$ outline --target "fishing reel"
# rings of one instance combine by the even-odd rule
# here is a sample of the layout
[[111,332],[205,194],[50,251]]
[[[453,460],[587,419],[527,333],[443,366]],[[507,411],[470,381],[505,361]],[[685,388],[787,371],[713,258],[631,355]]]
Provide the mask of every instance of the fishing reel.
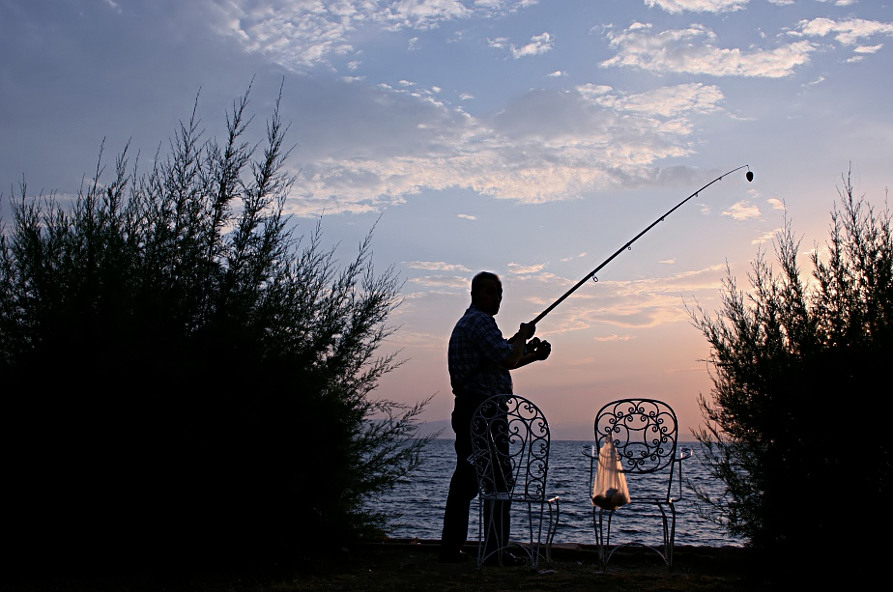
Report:
[[551,351],[551,345],[548,341],[540,340],[537,336],[528,341],[525,345],[524,354],[537,354],[545,356],[543,359],[545,359]]

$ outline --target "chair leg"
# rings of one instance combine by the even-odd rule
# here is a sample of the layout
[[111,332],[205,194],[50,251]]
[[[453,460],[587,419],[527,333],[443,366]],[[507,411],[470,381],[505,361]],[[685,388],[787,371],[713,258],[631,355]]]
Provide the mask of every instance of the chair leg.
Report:
[[543,519],[543,506],[541,502],[539,505],[539,512],[535,513],[533,502],[527,502],[527,511],[528,547],[526,550],[531,567],[535,569],[538,565],[540,549],[539,550],[542,535]]
[[672,567],[675,541],[675,536],[676,514],[675,506],[671,501],[670,506],[671,518],[669,536],[667,550],[667,563],[669,567]]
[[[534,544],[534,533],[531,529],[531,566],[533,569],[537,569],[539,565],[539,561],[542,550],[543,523],[544,519],[545,502],[538,502],[537,525]],[[528,515],[532,518],[531,507]]]
[[613,515],[613,511],[608,511],[606,520],[605,518],[605,510],[601,508],[595,509],[594,507],[593,511],[594,513],[598,553],[600,562],[603,567],[608,563],[611,553],[609,553],[611,523]]
[[[549,527],[547,535],[546,552],[547,561],[551,563],[551,550],[555,535],[557,530],[560,512],[560,498],[557,496],[548,500],[549,508]],[[553,513],[553,505],[554,507],[554,516]]]
[[595,533],[596,542],[599,562],[603,565],[604,564],[603,550],[602,541],[603,543],[602,534],[602,525],[600,512],[593,506],[593,522]]
[[484,534],[486,526],[484,516],[485,516],[484,505],[487,501],[479,498],[478,503],[478,536],[477,557],[476,566],[479,570],[482,567],[484,559]]
[[674,546],[676,514],[675,506],[671,501],[666,509],[663,504],[657,504],[661,514],[662,522],[663,536],[662,553],[659,553],[669,568],[672,567]]
[[510,506],[508,501],[496,499],[480,499],[478,558],[477,567],[481,568],[491,557],[496,557],[498,563],[502,563],[503,556],[510,544],[510,540],[508,535],[510,520]]

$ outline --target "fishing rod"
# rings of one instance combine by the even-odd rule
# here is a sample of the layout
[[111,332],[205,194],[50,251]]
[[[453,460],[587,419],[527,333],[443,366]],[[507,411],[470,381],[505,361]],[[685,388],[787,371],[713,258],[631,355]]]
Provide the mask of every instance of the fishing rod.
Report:
[[743,168],[748,168],[746,175],[747,182],[752,182],[754,175],[749,169],[749,165],[745,164],[729,171],[717,177],[697,190],[658,218],[633,238],[626,243],[598,266],[585,276],[575,285],[554,302],[534,319],[530,324],[536,324],[563,301],[587,281],[591,278],[622,252],[627,249],[630,249],[632,244],[672,213],[677,209],[704,190],[725,177]]

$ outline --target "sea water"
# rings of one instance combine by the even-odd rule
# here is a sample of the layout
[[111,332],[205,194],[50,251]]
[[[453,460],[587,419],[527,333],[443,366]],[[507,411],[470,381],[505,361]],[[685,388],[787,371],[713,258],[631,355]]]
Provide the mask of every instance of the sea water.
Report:
[[[382,512],[389,517],[387,535],[394,538],[440,539],[446,498],[455,463],[454,441],[450,439],[435,439],[428,444],[423,464],[387,494],[368,503],[369,509]],[[584,448],[591,449],[591,443],[577,441],[552,441],[547,479],[547,497],[559,496],[559,519],[554,543],[595,544],[589,460],[583,453]],[[725,485],[711,476],[702,456],[698,454],[701,444],[694,442],[678,445],[692,448],[696,453],[682,463],[683,499],[677,503],[675,544],[712,547],[741,546],[744,541],[730,535],[720,526],[698,513],[699,502],[688,482],[694,482],[715,496],[722,493]],[[658,546],[663,538],[660,515],[653,512],[637,512],[637,506],[628,506],[617,511],[612,520],[611,538],[614,542],[624,538]],[[522,537],[527,527],[521,516],[527,512],[516,505],[512,511],[512,533]],[[648,487],[647,477],[630,476],[628,482],[631,498],[642,495]],[[470,514],[469,539],[476,539],[478,524],[477,500],[474,500]],[[678,496],[678,487],[674,485],[673,496]]]

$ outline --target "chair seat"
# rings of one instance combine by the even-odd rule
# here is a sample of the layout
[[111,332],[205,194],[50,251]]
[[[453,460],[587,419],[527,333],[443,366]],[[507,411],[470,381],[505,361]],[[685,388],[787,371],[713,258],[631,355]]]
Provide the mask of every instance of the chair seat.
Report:
[[655,497],[643,497],[639,496],[636,498],[631,500],[627,505],[659,505],[663,504],[665,505],[672,504],[677,500],[673,498]]
[[541,496],[529,496],[521,494],[511,494],[496,492],[498,493],[493,493],[479,494],[482,498],[487,499],[501,501],[508,501],[522,503],[546,503],[550,501]]

